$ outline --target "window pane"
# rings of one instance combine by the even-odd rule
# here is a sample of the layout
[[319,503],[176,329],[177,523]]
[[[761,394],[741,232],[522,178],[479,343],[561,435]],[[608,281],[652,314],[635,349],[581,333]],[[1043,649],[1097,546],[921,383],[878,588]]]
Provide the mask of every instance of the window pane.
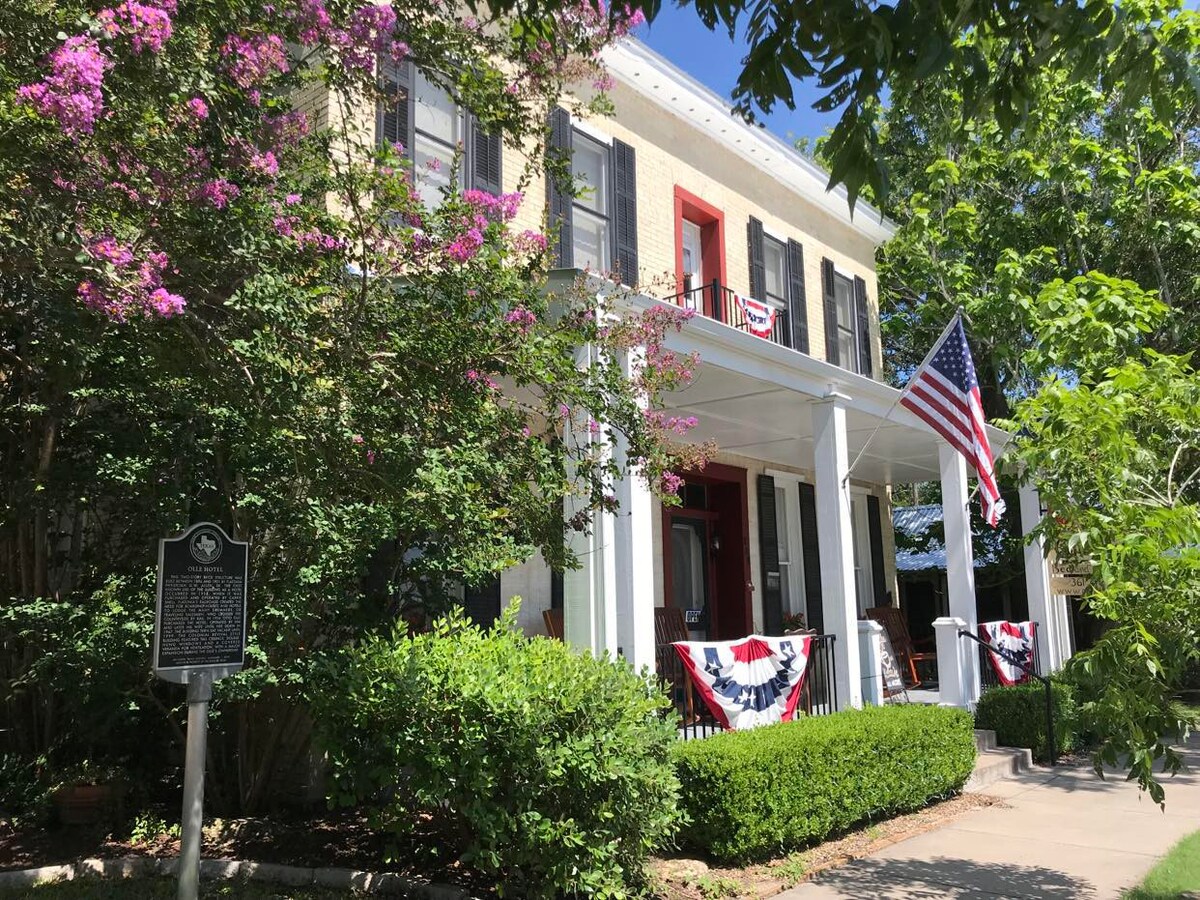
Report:
[[576,132],[574,138],[572,173],[580,192],[576,202],[603,215],[608,214],[608,169],[609,157],[608,148]]
[[838,323],[842,327],[852,329],[854,328],[855,319],[852,281],[840,275],[835,275],[834,281]]
[[853,333],[845,330],[839,329],[838,345],[839,349],[839,364],[846,369],[858,372],[858,356]]
[[685,219],[682,224],[682,265],[684,277],[689,283],[691,288],[698,287],[703,277],[703,267],[701,241],[702,232],[700,226]]
[[437,138],[453,146],[461,140],[461,117],[458,109],[449,95],[439,87],[431,83],[419,70],[416,75],[415,92],[415,129]]
[[582,209],[577,205],[574,210],[573,223],[573,263],[578,268],[590,267],[594,270],[606,271],[610,270],[609,247],[609,228],[607,220],[594,215]]
[[[450,184],[454,158],[454,151],[418,133],[414,150],[414,180],[423,203],[428,207],[433,208],[439,206],[443,199],[443,189]],[[460,171],[459,181],[461,187],[462,179]]]
[[784,244],[767,237],[764,242],[765,284],[766,293],[769,298],[782,303],[786,297],[786,277]]

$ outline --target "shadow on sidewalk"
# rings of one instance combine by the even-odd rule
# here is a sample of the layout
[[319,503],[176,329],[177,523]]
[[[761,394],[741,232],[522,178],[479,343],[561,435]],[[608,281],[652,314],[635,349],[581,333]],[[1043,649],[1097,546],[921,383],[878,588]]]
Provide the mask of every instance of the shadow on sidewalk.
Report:
[[1033,866],[978,863],[956,858],[942,858],[924,860],[865,858],[817,876],[814,882],[848,900],[894,900],[916,898],[953,898],[957,900],[982,900],[986,898],[1036,898],[1040,900],[1080,900],[1094,895],[1094,886],[1088,881],[1072,877],[1056,870]]

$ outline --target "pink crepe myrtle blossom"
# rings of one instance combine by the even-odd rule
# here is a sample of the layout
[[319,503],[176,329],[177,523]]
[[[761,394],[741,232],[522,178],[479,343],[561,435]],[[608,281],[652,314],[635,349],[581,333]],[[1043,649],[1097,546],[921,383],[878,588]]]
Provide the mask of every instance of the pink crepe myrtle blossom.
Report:
[[127,0],[114,8],[100,10],[98,17],[102,30],[109,36],[123,35],[130,38],[135,55],[147,50],[159,53],[172,35],[172,24],[170,16],[161,4],[146,4],[133,0]]
[[205,182],[198,187],[193,195],[194,199],[203,200],[209,202],[219,210],[223,210],[235,199],[240,195],[240,188],[234,183],[224,178],[217,178]]
[[19,87],[16,93],[19,99],[32,105],[40,115],[55,119],[64,133],[73,138],[92,133],[96,122],[105,108],[102,88],[105,72],[112,64],[95,39],[82,35],[69,38],[46,58],[51,73],[38,83]]
[[85,251],[94,259],[101,260],[119,268],[129,265],[134,258],[131,248],[118,242],[111,235],[105,235],[88,241]]
[[150,305],[162,317],[167,318],[182,312],[186,304],[182,296],[170,292],[166,289],[161,287],[154,290],[149,296]]
[[469,189],[462,194],[465,202],[488,216],[505,221],[509,221],[517,215],[524,195],[520,192],[495,195],[483,190]]
[[373,72],[377,55],[387,54],[398,61],[408,54],[408,46],[394,38],[397,22],[397,16],[391,4],[368,2],[352,13],[345,29],[335,29],[329,32],[328,39],[330,45],[339,51],[343,66],[350,71]]
[[661,490],[667,494],[673,494],[678,492],[683,484],[683,479],[678,474],[668,471],[662,474],[660,482]]
[[298,204],[302,201],[302,196],[297,193],[290,193],[285,196],[284,203],[290,207]]
[[478,228],[470,228],[449,244],[446,249],[446,255],[452,260],[459,263],[466,263],[476,255],[483,244],[483,236]]
[[507,323],[516,325],[519,331],[523,334],[527,334],[537,320],[536,315],[531,311],[522,307],[518,307],[505,314],[504,319]]
[[192,116],[196,119],[202,121],[207,119],[209,115],[209,109],[205,100],[201,97],[194,97],[187,102],[187,107]]
[[278,35],[257,35],[246,38],[236,34],[229,34],[222,45],[221,51],[226,71],[235,84],[244,89],[249,89],[276,73],[286,73],[289,69],[284,43]]
[[363,435],[359,434],[354,434],[351,439],[352,443],[357,444],[364,444],[364,439]]

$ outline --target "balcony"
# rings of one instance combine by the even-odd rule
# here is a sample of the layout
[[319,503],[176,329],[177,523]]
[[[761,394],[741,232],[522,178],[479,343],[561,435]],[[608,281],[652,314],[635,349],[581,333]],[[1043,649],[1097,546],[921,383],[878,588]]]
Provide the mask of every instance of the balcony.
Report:
[[[697,313],[740,330],[785,347],[792,347],[792,330],[788,309],[774,308],[774,318],[768,330],[765,322],[753,323],[748,320],[737,293],[717,280],[713,280],[663,298],[664,301],[680,307],[693,310]],[[744,298],[754,305],[762,302]]]

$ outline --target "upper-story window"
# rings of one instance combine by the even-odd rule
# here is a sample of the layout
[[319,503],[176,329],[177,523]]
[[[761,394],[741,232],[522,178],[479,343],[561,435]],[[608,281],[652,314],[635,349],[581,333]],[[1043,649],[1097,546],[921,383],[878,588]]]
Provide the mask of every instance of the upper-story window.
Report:
[[573,205],[573,265],[580,268],[587,267],[607,272],[611,267],[611,208],[612,198],[610,164],[610,148],[576,130],[573,136],[572,174],[577,190]]
[[822,267],[827,359],[836,365],[869,377],[873,375],[871,327],[865,280],[860,277],[851,277],[838,270],[829,259],[822,259]]
[[804,353],[809,353],[807,302],[805,286],[803,249],[798,241],[791,239],[785,241],[766,233],[763,222],[751,216],[747,225],[750,296],[774,307],[776,319],[769,339]]
[[766,300],[778,309],[787,309],[788,276],[786,246],[782,241],[766,236],[763,243],[765,276],[764,292]]
[[[433,83],[418,69],[415,74],[415,103],[413,156],[414,164],[414,180],[423,203],[429,207],[439,205],[454,173],[455,158],[460,144],[464,139],[464,114],[447,92]],[[465,187],[465,166],[459,166],[457,173],[459,187]]]
[[[550,163],[546,185],[550,224],[556,240],[552,248],[558,266],[564,268],[589,268],[602,271],[617,271],[623,284],[635,284],[638,276],[636,155],[633,147],[615,138],[610,143],[573,126],[570,113],[557,107],[550,114],[550,132],[547,150]],[[561,178],[569,172],[573,190],[568,190]]]
[[456,104],[452,96],[410,62],[397,63],[385,59],[380,62],[380,77],[383,94],[377,109],[376,136],[378,143],[399,143],[413,166],[413,178],[422,202],[431,208],[439,205],[455,171],[455,160],[461,148],[457,173],[458,187],[471,187],[497,194],[502,191],[501,168],[502,143],[499,136],[486,133],[476,118]]
[[834,294],[835,298],[838,352],[839,363],[845,368],[855,372],[859,371],[857,328],[857,316],[854,308],[853,285],[852,280],[841,273],[834,271]]

